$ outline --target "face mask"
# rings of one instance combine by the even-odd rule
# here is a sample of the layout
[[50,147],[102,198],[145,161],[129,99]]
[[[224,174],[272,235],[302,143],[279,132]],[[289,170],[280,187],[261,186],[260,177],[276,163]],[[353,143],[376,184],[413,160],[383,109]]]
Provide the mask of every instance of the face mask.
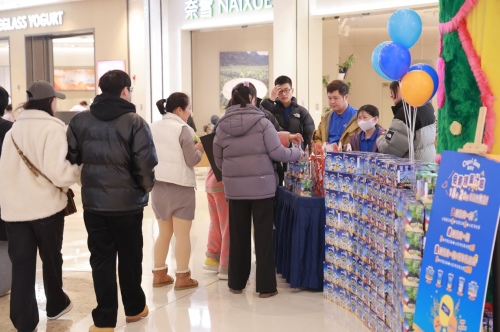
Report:
[[365,132],[374,128],[377,122],[376,120],[374,123],[374,119],[369,119],[371,120],[364,120],[358,121],[358,126]]

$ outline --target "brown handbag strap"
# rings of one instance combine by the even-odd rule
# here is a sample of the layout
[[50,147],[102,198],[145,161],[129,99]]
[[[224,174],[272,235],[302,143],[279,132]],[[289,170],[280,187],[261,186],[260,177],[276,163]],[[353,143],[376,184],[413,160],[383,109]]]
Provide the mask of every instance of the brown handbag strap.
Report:
[[58,189],[62,192],[66,194],[62,188],[55,186],[55,184],[45,175],[24,155],[23,151],[19,148],[14,139],[12,134],[11,132],[11,137],[17,151],[20,156],[31,172],[37,177],[40,175],[43,177]]

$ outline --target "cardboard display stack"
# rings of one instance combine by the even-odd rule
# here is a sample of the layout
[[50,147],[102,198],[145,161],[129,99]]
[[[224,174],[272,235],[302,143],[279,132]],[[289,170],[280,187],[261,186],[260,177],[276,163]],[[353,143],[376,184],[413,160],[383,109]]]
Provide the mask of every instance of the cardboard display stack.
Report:
[[324,297],[354,314],[373,332],[408,331],[412,325],[420,273],[426,217],[425,205],[421,202],[425,199],[430,213],[437,169],[435,165],[417,161],[413,162],[387,155],[357,152],[326,152],[324,182],[326,211],[324,281]]

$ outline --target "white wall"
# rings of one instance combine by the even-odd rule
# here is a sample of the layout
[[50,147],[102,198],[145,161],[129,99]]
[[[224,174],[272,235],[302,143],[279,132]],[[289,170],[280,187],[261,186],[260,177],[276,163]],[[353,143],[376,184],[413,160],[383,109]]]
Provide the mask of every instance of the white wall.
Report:
[[220,108],[220,86],[219,82],[220,72],[220,52],[234,52],[265,51],[269,51],[269,87],[272,88],[275,78],[273,74],[273,26],[258,26],[260,27],[237,28],[203,32],[193,32],[193,39],[192,41],[193,53],[192,63],[193,67],[193,95],[192,99],[193,113],[193,118],[197,127],[198,134],[203,134],[203,125],[208,124],[211,116],[215,114],[221,116],[225,113]]
[[439,0],[334,0],[313,0],[315,4],[312,11],[312,15],[319,16],[340,15],[345,14],[362,13],[382,11],[408,7],[409,8],[416,8],[431,5],[439,4]]
[[9,40],[0,40],[0,86],[6,89],[10,96],[11,92],[10,69],[10,55],[9,48],[5,46],[9,45]]
[[80,48],[54,47],[53,56],[54,54],[54,67],[94,67],[94,48]]

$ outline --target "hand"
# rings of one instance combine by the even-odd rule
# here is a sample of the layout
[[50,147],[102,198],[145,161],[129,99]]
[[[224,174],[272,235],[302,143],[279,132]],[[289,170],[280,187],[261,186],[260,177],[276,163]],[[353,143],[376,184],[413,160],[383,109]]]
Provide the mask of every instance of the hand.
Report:
[[303,141],[304,141],[302,135],[299,133],[295,134],[290,134],[289,137],[289,141],[293,143],[298,146],[300,146]]
[[273,101],[275,101],[278,96],[280,89],[281,91],[281,87],[280,85],[276,85],[271,91],[270,99]]
[[195,148],[203,152],[205,152],[203,145],[200,141],[199,144],[198,142],[195,146]]

